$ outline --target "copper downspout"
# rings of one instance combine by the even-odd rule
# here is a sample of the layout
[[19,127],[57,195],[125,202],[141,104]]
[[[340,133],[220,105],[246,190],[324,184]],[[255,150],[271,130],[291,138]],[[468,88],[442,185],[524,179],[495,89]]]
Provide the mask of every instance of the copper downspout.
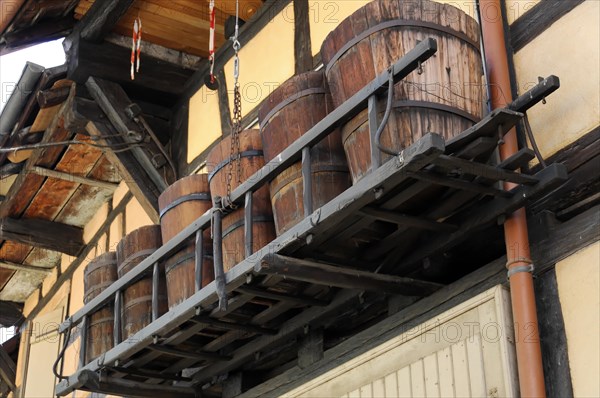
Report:
[[[545,390],[543,368],[534,290],[532,273],[527,271],[531,265],[527,223],[525,209],[521,208],[507,218],[504,226],[507,257],[514,323],[520,392],[522,397],[545,397]],[[492,108],[505,107],[512,99],[508,62],[500,0],[480,0],[481,24],[486,65],[490,87]],[[504,142],[500,147],[500,156],[503,161],[518,151],[516,131],[513,127],[504,137]],[[505,189],[512,189],[515,184],[505,183]]]

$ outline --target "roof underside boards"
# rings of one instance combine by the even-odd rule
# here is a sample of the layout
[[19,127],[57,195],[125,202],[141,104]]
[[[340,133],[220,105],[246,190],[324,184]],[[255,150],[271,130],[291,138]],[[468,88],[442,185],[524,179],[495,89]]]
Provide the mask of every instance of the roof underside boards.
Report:
[[[62,145],[35,149],[31,153],[0,206],[0,213],[2,220],[8,219],[23,220],[47,223],[52,222],[49,233],[55,233],[61,228],[83,228],[102,204],[112,196],[113,191],[104,187],[84,184],[68,179],[69,175],[83,177],[102,182],[118,183],[121,179],[119,175],[100,149],[86,145]],[[2,262],[15,265],[22,264],[35,267],[50,269],[60,263],[61,256],[60,247],[49,247],[33,233],[28,240],[15,239],[5,231],[6,226],[3,220],[2,241],[0,248],[0,301],[23,302],[40,285],[46,273],[33,270],[15,270],[2,268]],[[60,81],[73,87],[67,99],[60,105],[41,109],[33,119],[37,129],[45,131],[42,142],[54,142],[66,140],[90,141],[81,124],[74,116],[74,106],[75,88],[71,82]],[[62,173],[62,177],[46,177],[39,169]],[[40,115],[45,112],[50,113],[40,119]],[[35,98],[37,91],[31,94]]]
[[[134,18],[140,16],[143,26],[143,40],[167,48],[206,58],[208,57],[209,25],[209,0],[135,0],[113,29],[112,32],[131,38]],[[10,21],[3,21],[6,28],[0,31],[0,54],[5,54],[32,45],[66,36],[71,33],[78,20],[82,19],[94,3],[94,0],[26,0]],[[224,31],[225,21],[236,13],[235,2],[230,0],[216,0],[216,49],[226,42]],[[262,5],[264,0],[240,0],[240,18],[247,21]],[[111,1],[118,4],[118,0]]]

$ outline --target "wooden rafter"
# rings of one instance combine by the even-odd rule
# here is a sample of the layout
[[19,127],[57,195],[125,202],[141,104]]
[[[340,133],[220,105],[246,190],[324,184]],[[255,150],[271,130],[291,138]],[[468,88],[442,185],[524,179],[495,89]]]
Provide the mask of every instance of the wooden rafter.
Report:
[[67,254],[73,256],[77,256],[84,246],[83,233],[83,229],[68,225],[41,219],[24,219],[2,218],[0,221],[0,240],[8,240],[39,247]]

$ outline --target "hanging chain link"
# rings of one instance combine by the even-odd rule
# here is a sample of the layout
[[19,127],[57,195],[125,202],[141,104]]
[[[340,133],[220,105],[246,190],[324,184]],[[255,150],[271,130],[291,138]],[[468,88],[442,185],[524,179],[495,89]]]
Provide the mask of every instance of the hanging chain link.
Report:
[[242,120],[241,95],[239,81],[239,52],[241,45],[238,39],[239,31],[239,23],[236,16],[236,21],[235,34],[231,39],[233,42],[233,48],[235,53],[234,58],[234,101],[232,123],[231,144],[227,178],[227,196],[229,197],[231,193],[231,187],[233,179],[233,173],[234,161],[236,164],[236,168],[237,180],[238,186],[241,182],[241,164],[240,141],[240,134],[242,130]]

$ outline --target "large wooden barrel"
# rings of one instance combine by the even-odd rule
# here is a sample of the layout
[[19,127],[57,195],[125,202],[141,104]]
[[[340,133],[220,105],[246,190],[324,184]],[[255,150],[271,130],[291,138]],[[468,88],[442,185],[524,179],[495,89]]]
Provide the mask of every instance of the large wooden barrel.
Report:
[[[395,85],[393,111],[381,139],[382,145],[395,151],[401,151],[428,132],[435,132],[449,138],[466,129],[481,119],[484,111],[484,90],[481,82],[482,64],[479,47],[479,30],[477,22],[462,11],[452,6],[426,0],[406,2],[399,0],[375,0],[358,10],[338,25],[327,37],[322,45],[321,53],[335,107],[340,105],[420,42],[429,37],[436,38],[438,45],[438,52],[423,64],[421,72],[415,71]],[[368,173],[371,167],[369,129],[366,109],[342,128],[343,141],[354,183]],[[383,115],[386,103],[385,99],[378,102],[379,121]],[[388,160],[390,155],[382,154],[382,161]]]
[[[227,178],[230,170],[229,165],[233,160],[231,187],[232,191],[265,165],[262,145],[259,130],[245,130],[239,134],[239,160],[231,158],[231,136],[227,136],[215,147],[211,150],[207,157],[207,167],[209,171],[209,180],[211,193],[213,197],[219,196],[223,197],[227,195]],[[226,272],[245,258],[244,241],[244,209],[239,209],[223,217],[222,223],[222,240],[224,268]],[[272,211],[269,196],[268,188],[266,184],[253,194],[253,204],[252,208],[253,220],[253,253],[265,246],[273,240],[275,236]]]
[[[270,161],[327,115],[333,108],[327,85],[322,71],[300,74],[288,80],[273,92],[262,105],[259,112],[259,117],[265,160]],[[350,186],[350,179],[341,139],[341,132],[337,130],[311,149],[312,199],[314,209],[321,207]],[[297,162],[277,176],[270,184],[270,192],[276,230],[279,236],[304,218],[302,166],[301,162]]]
[[[125,340],[152,322],[152,313],[153,275],[151,271],[142,278],[125,289],[123,293],[122,322],[122,335]],[[124,237],[118,244],[116,254],[117,258],[118,276],[122,277],[160,247],[162,243],[160,226],[154,225],[139,228]],[[167,311],[167,299],[164,272],[164,267],[160,267],[158,302],[159,317]]]
[[[199,174],[185,177],[179,180],[166,189],[159,197],[159,204],[161,224],[162,240],[166,243],[212,207],[207,174]],[[189,243],[165,261],[165,268],[169,309],[174,307],[195,293],[195,248],[192,236]],[[209,228],[203,233],[204,258],[202,264],[202,287],[214,280],[214,271],[212,259],[212,242]]]
[[[85,361],[88,363],[98,357],[103,353],[113,348],[114,307],[111,301],[110,303],[90,315],[88,321],[88,326],[86,346],[86,354]],[[91,261],[84,270],[84,305],[89,302],[117,280],[117,271],[116,256],[115,252],[108,252],[97,257]]]

